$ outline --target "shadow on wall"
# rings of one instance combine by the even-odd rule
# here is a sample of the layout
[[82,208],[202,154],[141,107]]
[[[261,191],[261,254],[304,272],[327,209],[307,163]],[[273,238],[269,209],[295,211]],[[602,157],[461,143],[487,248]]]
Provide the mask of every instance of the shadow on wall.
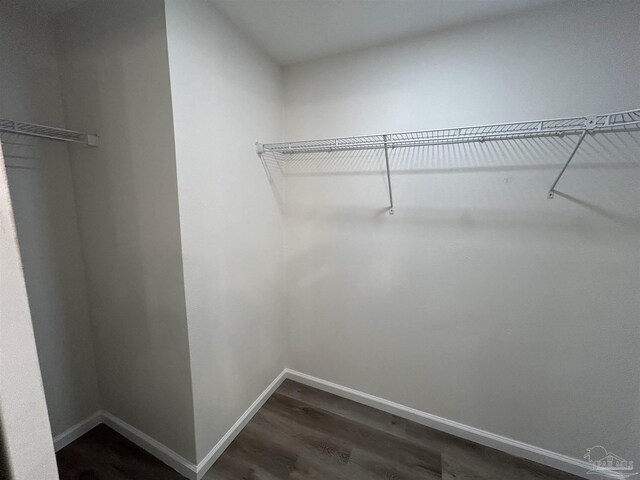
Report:
[[5,133],[1,133],[0,138],[5,156],[7,169],[16,169],[35,170],[39,169],[39,164],[36,160],[33,152],[34,146],[22,136],[14,134]]
[[[461,235],[473,230],[519,230],[534,233],[542,230],[550,232],[548,237],[549,241],[558,240],[560,236],[581,231],[595,239],[594,234],[598,233],[593,226],[584,221],[575,221],[564,215],[542,214],[537,210],[521,210],[512,212],[496,209],[476,209],[472,212],[456,209],[406,207],[390,217],[388,208],[379,209],[358,207],[315,208],[312,212],[307,208],[288,208],[286,215],[289,220],[322,222],[347,225],[364,224],[391,226],[415,227],[425,229],[445,229],[458,228]],[[612,209],[607,209],[560,192],[555,194],[563,198],[593,214],[599,215],[622,231],[635,235],[640,234],[640,218],[621,214]]]
[[9,472],[8,453],[6,450],[5,442],[1,441],[4,437],[2,425],[0,421],[0,480],[9,480]]
[[[559,137],[547,137],[419,147],[389,149],[392,184],[413,175],[442,175],[490,172],[548,172],[548,189],[578,140],[575,134]],[[353,178],[385,175],[384,150],[354,150],[349,151],[315,152],[286,154],[265,152],[261,158],[275,197],[283,209],[285,184],[291,181],[305,181],[333,177]],[[640,166],[640,131],[588,135],[564,176],[569,176],[571,171],[587,173],[596,186],[604,171],[637,171]],[[634,230],[640,230],[640,218],[614,211],[584,198],[559,191],[557,195],[578,207],[603,216],[614,222]],[[347,221],[374,217],[383,217],[389,210],[385,208],[373,209],[363,209],[354,204],[343,212],[336,208],[327,209],[325,213],[337,219],[344,214]],[[441,209],[435,219],[433,204],[425,209],[419,204],[402,207],[405,215],[430,218],[434,220],[446,218],[447,213]],[[288,202],[287,215],[296,215],[297,207],[294,202]],[[496,222],[501,223],[499,218],[505,211],[496,211]],[[322,207],[314,209],[315,215],[322,215]],[[545,199],[546,191],[541,189],[539,197]],[[559,186],[561,190],[564,177]]]
[[67,143],[3,133],[1,139],[6,161],[7,171],[31,315],[53,431],[56,435],[95,409],[97,402],[95,387],[89,383],[95,378],[92,348],[87,343],[89,329],[83,265],[76,230],[74,202],[67,155]]
[[275,199],[281,212],[284,212],[284,178],[285,160],[282,155],[279,155],[272,152],[266,152],[258,155],[263,165],[264,170],[272,190]]

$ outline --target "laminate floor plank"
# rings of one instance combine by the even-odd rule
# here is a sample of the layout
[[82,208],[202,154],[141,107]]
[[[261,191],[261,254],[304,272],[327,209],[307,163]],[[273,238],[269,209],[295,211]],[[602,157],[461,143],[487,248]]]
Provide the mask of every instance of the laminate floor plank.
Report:
[[464,478],[463,473],[471,479],[478,480],[508,480],[512,479],[525,480],[576,480],[580,478],[522,458],[513,456],[501,451],[470,442],[470,446],[456,442],[442,450],[442,458],[443,478],[446,478],[445,469],[451,479]]
[[[373,428],[381,430],[428,449],[434,449],[453,461],[447,474],[452,479],[454,474],[461,475],[464,471],[471,478],[482,480],[515,479],[572,480],[578,477],[520,458],[505,453],[413,422],[405,419],[296,382],[287,379],[279,388],[277,393],[309,404],[313,406],[367,425]],[[469,469],[462,467],[467,464],[471,465]],[[444,463],[442,470],[444,479]]]
[[215,471],[210,472],[206,475],[206,479],[215,480],[277,480],[277,478],[265,472],[261,471],[254,465],[249,465],[229,454],[230,455],[223,455],[216,463],[216,467]]
[[[387,451],[383,457],[359,448],[357,455],[353,456],[350,441],[326,433],[292,420],[274,411],[273,402],[265,405],[243,431],[258,436],[263,436],[282,446],[286,445],[300,452],[299,468],[290,478],[316,478],[320,473],[322,478],[356,480],[362,478],[372,480],[393,478],[411,480],[423,480],[440,479],[439,468],[440,458],[436,455],[433,462],[438,464],[438,473],[430,472],[425,476],[425,469],[421,466],[415,467],[412,472],[411,467],[388,457]],[[348,421],[343,419],[344,425],[339,428],[345,431],[349,429]],[[378,442],[374,434],[370,441]]]
[[298,457],[297,453],[273,441],[268,437],[257,435],[250,431],[242,431],[236,438],[233,443],[229,446],[228,451],[231,456],[248,464],[253,465],[259,469],[276,478],[288,478],[290,473],[294,470]]
[[316,430],[324,434],[350,443],[356,448],[362,449],[392,461],[400,462],[408,467],[432,472],[439,475],[441,468],[441,462],[440,455],[436,452],[416,445],[382,431],[374,429],[363,424],[349,420],[283,395],[276,392],[266,403],[264,408],[305,426]]
[[385,457],[381,457],[369,451],[359,449],[355,449],[347,466],[348,474],[348,478],[353,478],[373,480],[441,480],[441,472],[435,472],[420,466],[408,466],[399,461],[395,461]]
[[314,456],[322,459],[322,461],[331,464],[345,465],[349,460],[352,449],[349,443],[337,438],[329,437],[310,428],[296,424],[287,419],[266,410],[261,410],[245,429],[250,432],[259,427],[270,436],[271,441],[290,446],[302,455]]
[[145,451],[105,425],[97,426],[81,437],[60,450],[56,455],[58,466],[60,480],[120,480],[143,479],[166,480],[184,480],[184,477]]
[[426,427],[397,416],[311,387],[286,379],[278,389],[278,393],[308,404],[315,407],[349,419],[419,445],[424,448],[436,451],[440,451],[453,442],[471,443],[440,431]]

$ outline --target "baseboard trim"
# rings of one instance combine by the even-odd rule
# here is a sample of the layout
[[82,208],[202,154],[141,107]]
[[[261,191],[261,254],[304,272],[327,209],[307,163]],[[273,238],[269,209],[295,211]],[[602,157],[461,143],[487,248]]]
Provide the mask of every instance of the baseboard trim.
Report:
[[96,412],[67,429],[61,433],[53,437],[54,448],[56,452],[60,450],[92,429],[96,426],[102,423],[102,411],[96,411]]
[[197,466],[196,470],[197,472],[196,480],[200,480],[209,469],[222,454],[229,445],[253,417],[286,378],[287,368],[281,372],[242,415],[209,452]]
[[196,465],[175,452],[171,449],[138,429],[112,414],[103,410],[99,410],[80,422],[74,425],[60,434],[55,436],[53,440],[54,446],[56,452],[63,448],[89,431],[100,424],[105,424],[117,432],[190,480],[196,480]]
[[102,422],[190,480],[200,480],[245,426],[286,378],[286,373],[284,369],[266,388],[209,452],[197,465],[183,457],[168,447],[123,420],[108,412],[100,410],[58,435],[54,437],[55,451],[59,450],[80,437]]
[[186,459],[168,447],[114,415],[107,412],[103,412],[102,417],[105,424],[154,456],[184,476],[191,480],[196,480],[196,467],[194,463]]
[[285,372],[287,378],[298,382],[363,404],[398,416],[435,429],[523,458],[585,478],[589,478],[586,473],[593,467],[590,463],[500,435],[496,434],[428,413],[372,395],[287,368]]
[[258,397],[201,461],[196,465],[141,431],[108,412],[99,411],[54,437],[55,451],[59,450],[84,434],[99,424],[104,423],[190,480],[200,480],[234,439],[253,417],[286,378],[398,416],[415,422],[501,451],[564,471],[588,479],[587,473],[593,466],[587,462],[568,456],[428,413],[344,386],[287,368],[285,368]]

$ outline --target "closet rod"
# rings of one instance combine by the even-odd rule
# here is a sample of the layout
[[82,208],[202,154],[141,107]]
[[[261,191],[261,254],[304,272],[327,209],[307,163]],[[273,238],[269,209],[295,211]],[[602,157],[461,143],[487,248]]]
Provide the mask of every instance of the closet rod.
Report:
[[640,129],[640,108],[627,111],[585,116],[496,124],[418,131],[334,138],[265,144],[257,143],[257,150],[259,154],[266,152],[286,154],[337,151],[413,147],[489,141],[581,134],[585,129],[590,133],[624,131]]
[[0,119],[0,132],[44,138],[54,140],[85,144],[91,146],[98,146],[98,138],[97,134],[90,134],[53,127],[5,119]]
[[555,188],[574,157],[587,134],[636,131],[640,129],[640,109],[593,115],[562,118],[442,129],[334,138],[266,144],[256,143],[257,154],[262,157],[266,153],[286,155],[280,159],[286,164],[287,156],[299,153],[329,152],[380,149],[384,149],[389,196],[389,213],[394,214],[393,197],[391,187],[391,173],[389,165],[389,149],[466,143],[570,135],[580,135],[569,156],[547,193],[547,199],[553,199],[556,192]]

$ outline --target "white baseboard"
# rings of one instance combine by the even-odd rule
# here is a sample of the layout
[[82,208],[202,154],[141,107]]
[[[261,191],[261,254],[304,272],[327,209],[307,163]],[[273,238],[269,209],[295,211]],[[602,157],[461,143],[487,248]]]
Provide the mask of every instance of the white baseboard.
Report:
[[122,435],[190,480],[196,480],[196,465],[141,431],[121,419],[110,413],[102,410],[99,410],[80,422],[54,437],[53,441],[56,452],[63,448],[89,431],[98,425],[103,423]]
[[89,431],[102,422],[102,411],[97,411],[83,420],[72,426],[63,432],[53,437],[54,448],[56,452],[63,448]]
[[186,477],[190,480],[200,480],[234,439],[285,379],[290,379],[298,382],[398,416],[435,429],[523,458],[542,464],[588,479],[587,473],[593,466],[582,460],[571,457],[431,414],[293,370],[285,368],[259,396],[201,461],[196,465],[146,434],[106,411],[99,411],[53,438],[56,452],[100,423],[104,423]]
[[523,458],[585,478],[589,478],[586,473],[593,467],[590,463],[500,435],[489,432],[409,407],[302,373],[286,368],[286,378],[357,402],[444,432]]
[[233,440],[263,405],[284,380],[286,371],[282,371],[241,416],[202,460],[197,465],[183,457],[168,447],[114,415],[105,411],[97,411],[89,417],[54,437],[55,451],[59,450],[86,433],[99,424],[104,423],[117,432],[190,480],[200,480]]
[[122,435],[184,476],[191,480],[196,480],[197,477],[195,464],[186,459],[168,447],[141,431],[115,416],[107,412],[103,412],[102,415],[103,422],[111,428]]
[[201,480],[204,475],[220,456],[233,440],[240,432],[274,392],[284,380],[286,377],[287,369],[284,369],[260,395],[218,442],[197,466],[197,480]]

